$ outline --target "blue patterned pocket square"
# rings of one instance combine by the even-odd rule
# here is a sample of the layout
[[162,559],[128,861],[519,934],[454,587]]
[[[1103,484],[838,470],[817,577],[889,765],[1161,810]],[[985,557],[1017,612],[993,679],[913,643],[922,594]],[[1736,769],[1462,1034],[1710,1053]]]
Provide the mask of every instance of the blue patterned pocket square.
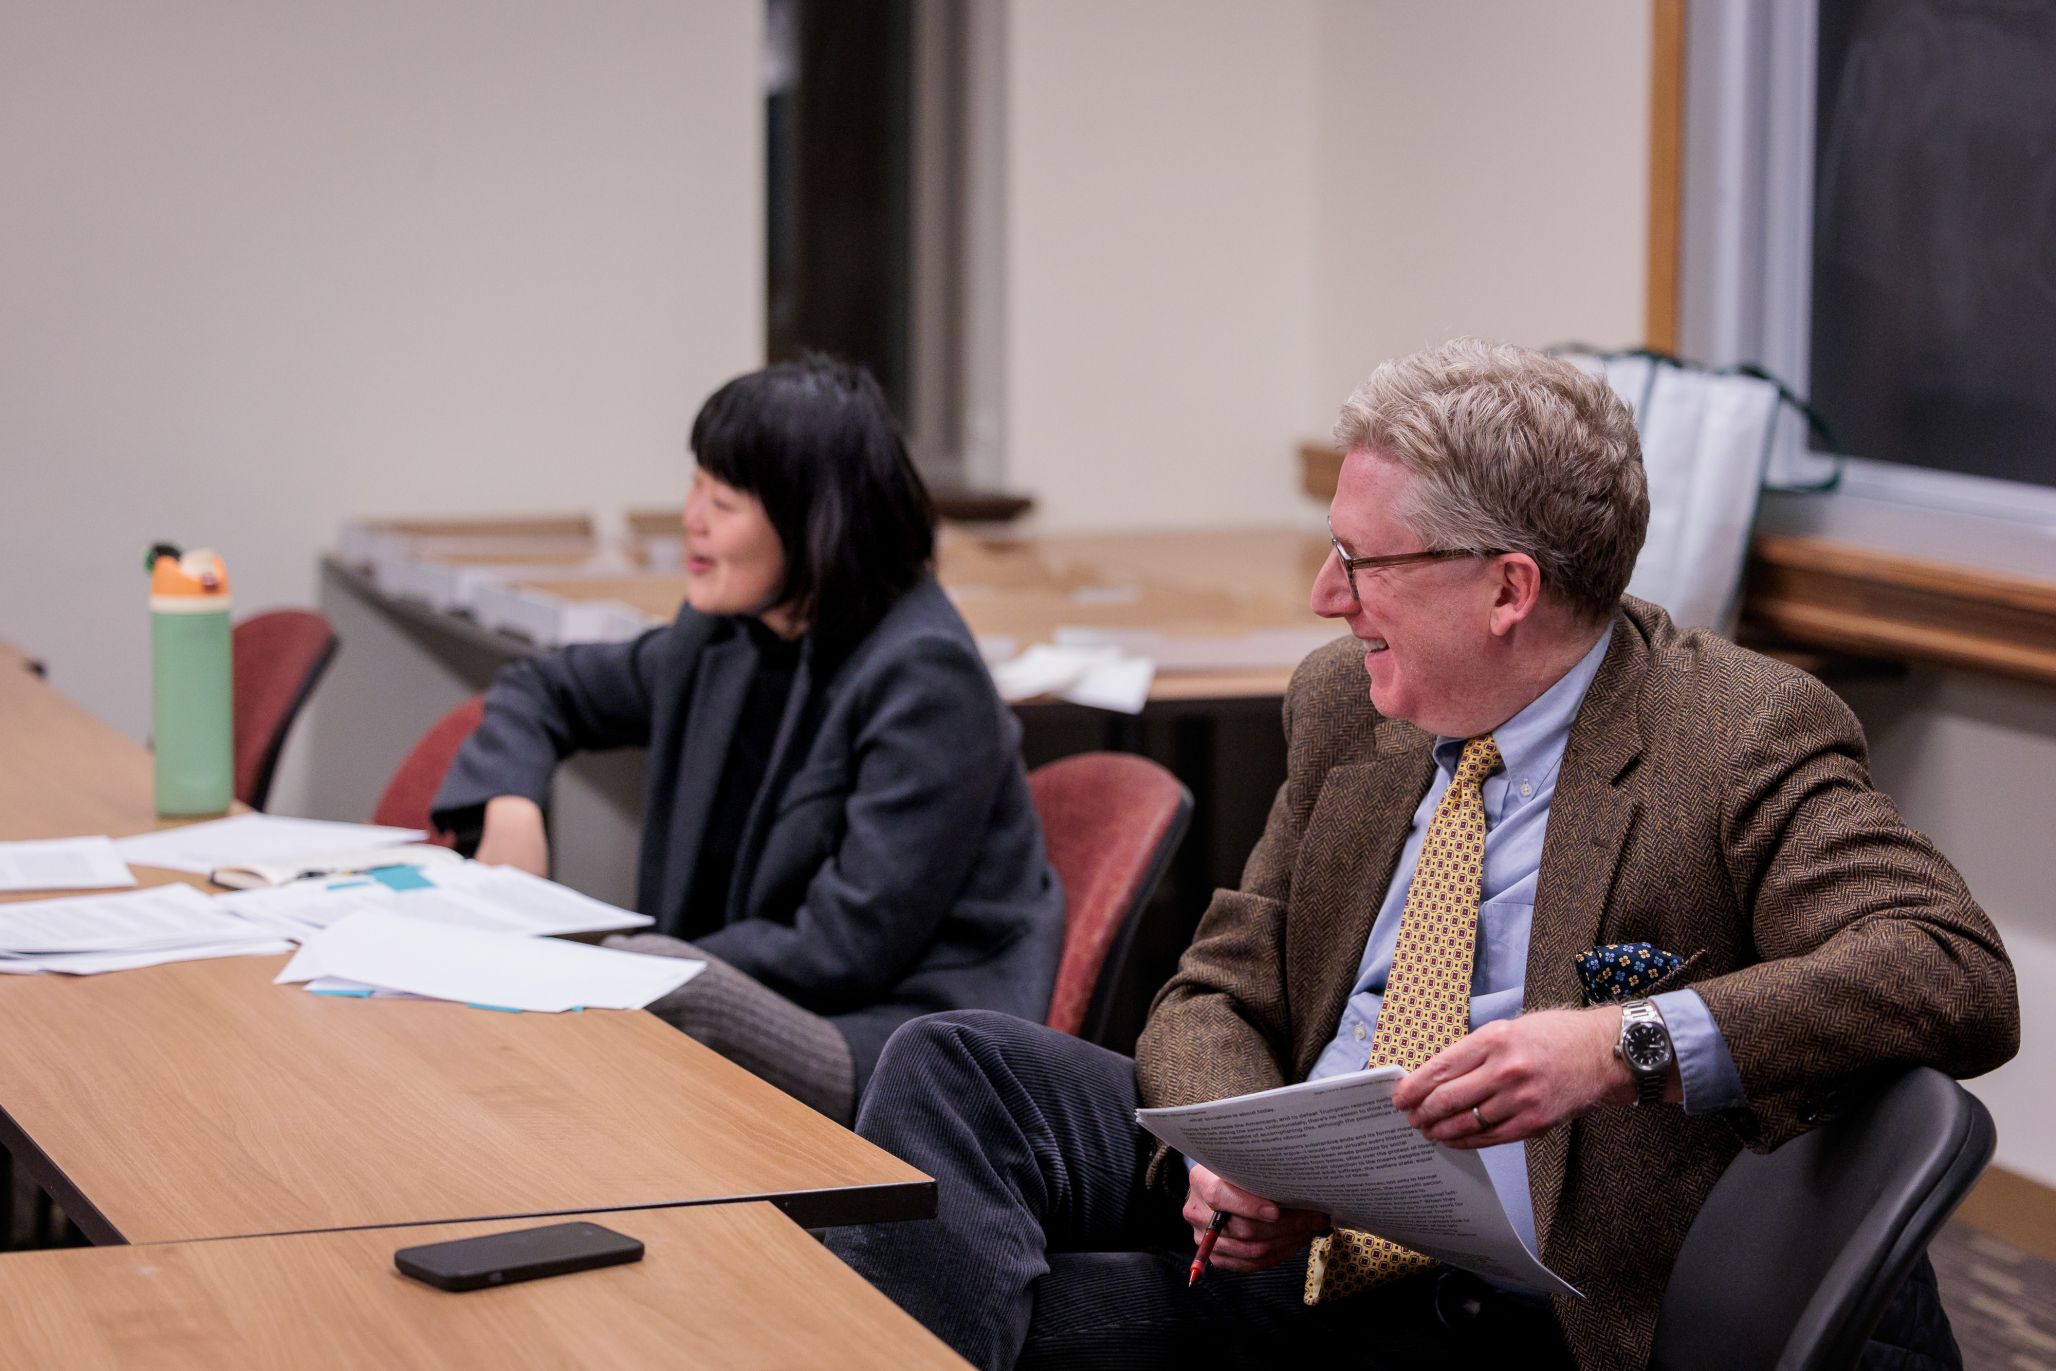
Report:
[[1598,1004],[1608,1001],[1645,997],[1656,984],[1685,965],[1685,960],[1648,942],[1599,945],[1574,958],[1589,1003]]

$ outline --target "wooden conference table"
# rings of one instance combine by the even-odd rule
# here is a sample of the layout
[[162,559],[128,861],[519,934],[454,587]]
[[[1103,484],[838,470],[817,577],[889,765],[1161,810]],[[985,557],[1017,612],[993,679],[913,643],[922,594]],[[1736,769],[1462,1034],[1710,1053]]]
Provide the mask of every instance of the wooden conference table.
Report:
[[918,1371],[966,1364],[767,1204],[737,1204],[604,1215],[599,1221],[645,1243],[639,1263],[455,1295],[417,1283],[395,1272],[390,1255],[398,1247],[524,1226],[498,1223],[342,1232],[92,1250],[57,1250],[0,1257],[10,1298],[0,1302],[0,1345],[9,1368],[123,1369],[253,1366],[287,1371],[562,1367],[657,1368],[716,1366],[744,1371],[833,1364],[848,1371]]
[[[147,1242],[767,1199],[806,1226],[928,1216],[934,1209],[933,1181],[644,1013],[502,1014],[441,1003],[332,999],[270,984],[282,957],[187,962],[94,977],[0,977],[0,1033],[9,1066],[0,1079],[0,1139],[96,1242]],[[0,839],[134,832],[153,827],[147,755],[37,680],[17,651],[0,646]]]

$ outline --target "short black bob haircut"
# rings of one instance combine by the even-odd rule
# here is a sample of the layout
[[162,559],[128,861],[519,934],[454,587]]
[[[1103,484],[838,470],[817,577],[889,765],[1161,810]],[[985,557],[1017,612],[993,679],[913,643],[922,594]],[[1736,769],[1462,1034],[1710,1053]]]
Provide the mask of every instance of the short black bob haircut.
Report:
[[895,601],[918,581],[934,558],[934,502],[908,456],[902,434],[875,379],[863,368],[808,354],[731,379],[709,398],[694,421],[689,444],[700,468],[715,479],[758,498],[782,544],[786,570],[773,602],[789,606],[811,634],[848,646],[869,632]]

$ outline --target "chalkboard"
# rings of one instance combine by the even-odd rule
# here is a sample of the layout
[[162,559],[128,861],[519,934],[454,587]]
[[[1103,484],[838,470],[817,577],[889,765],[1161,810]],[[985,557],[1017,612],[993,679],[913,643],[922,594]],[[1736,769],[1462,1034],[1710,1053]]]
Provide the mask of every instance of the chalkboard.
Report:
[[1811,397],[1832,423],[1844,454],[2056,486],[2056,0],[1820,0],[1811,352]]

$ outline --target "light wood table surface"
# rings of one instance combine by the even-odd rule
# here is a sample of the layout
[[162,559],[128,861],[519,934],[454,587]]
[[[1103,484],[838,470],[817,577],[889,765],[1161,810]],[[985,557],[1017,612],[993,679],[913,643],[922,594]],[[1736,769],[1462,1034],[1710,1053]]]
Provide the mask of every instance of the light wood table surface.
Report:
[[485,1290],[449,1294],[396,1272],[391,1254],[400,1247],[528,1225],[506,1223],[318,1234],[118,1249],[72,1249],[1,1256],[0,1361],[22,1371],[153,1371],[157,1368],[426,1369],[607,1367],[616,1369],[837,1367],[847,1371],[926,1371],[966,1364],[769,1205],[728,1206],[589,1216],[646,1244],[640,1262]]
[[[931,1180],[644,1012],[596,1011],[558,1015],[496,1013],[447,1003],[326,998],[270,982],[284,959],[238,957],[87,977],[0,977],[0,1138],[94,1240],[142,1242],[748,1199],[773,1199],[807,1224],[925,1216],[934,1210]],[[154,827],[147,754],[37,680],[15,648],[0,645],[0,839],[138,832]],[[191,878],[139,871],[145,882]]]
[[811,1226],[931,1214],[933,1181],[646,1013],[596,1010],[558,1015],[501,1013],[440,1002],[323,997],[271,983],[284,957],[197,961],[92,977],[24,976],[0,986],[0,1041],[8,1045],[0,1105],[34,1149],[26,1159],[81,1228],[98,1241],[143,1242],[768,1198]]
[[[0,840],[48,839],[92,835],[126,836],[184,824],[193,820],[161,820],[154,813],[152,758],[144,748],[64,697],[36,675],[26,654],[0,639],[0,763]],[[213,890],[202,876],[136,866],[137,881],[146,886],[178,881]],[[0,892],[0,902],[49,898],[69,892]]]
[[154,812],[152,764],[148,752],[50,687],[31,670],[27,658],[15,647],[0,640],[0,775],[0,836],[9,839],[59,838],[93,834],[126,835],[150,831],[160,825]]

